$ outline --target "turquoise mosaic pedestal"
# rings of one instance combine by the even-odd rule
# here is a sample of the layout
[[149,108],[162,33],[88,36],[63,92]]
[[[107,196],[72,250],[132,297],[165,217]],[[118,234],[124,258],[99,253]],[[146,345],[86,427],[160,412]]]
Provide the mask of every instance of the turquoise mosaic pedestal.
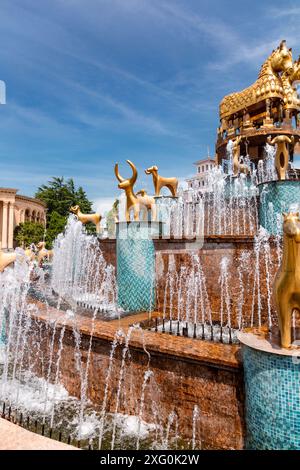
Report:
[[275,235],[282,234],[282,212],[288,212],[292,205],[300,205],[300,181],[296,180],[285,180],[281,181],[273,181],[266,183],[259,184],[260,199],[259,210],[259,219],[260,225],[264,227],[271,234]]
[[117,224],[117,274],[118,304],[121,309],[131,312],[152,311],[155,307],[155,254],[153,238],[159,238],[159,224],[144,222],[121,222]]
[[[245,404],[247,435],[246,442],[246,449],[269,450],[300,450],[300,360],[295,351],[293,353],[288,350],[282,350],[277,346],[272,350],[270,343],[265,340],[266,346],[265,350],[258,349],[257,337],[254,341],[254,348],[251,344],[251,333],[242,333],[238,337],[243,343],[243,356],[246,400]],[[277,348],[282,354],[273,353]]]

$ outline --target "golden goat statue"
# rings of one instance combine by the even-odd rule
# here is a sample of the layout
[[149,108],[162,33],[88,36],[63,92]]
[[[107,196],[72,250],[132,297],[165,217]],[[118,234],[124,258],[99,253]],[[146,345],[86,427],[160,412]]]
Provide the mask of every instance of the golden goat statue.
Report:
[[90,222],[94,224],[96,227],[96,231],[99,235],[100,231],[100,224],[102,217],[99,213],[87,214],[83,214],[80,209],[79,205],[75,205],[70,208],[70,212],[72,212],[82,224],[86,224]]
[[275,166],[279,180],[286,180],[286,173],[288,169],[289,159],[289,153],[287,144],[294,145],[294,137],[289,138],[288,136],[284,135],[280,135],[273,138],[273,139],[269,136],[267,140],[268,144],[273,146],[277,144],[277,148],[275,158]]
[[279,326],[281,337],[281,346],[288,349],[291,345],[291,328],[293,311],[297,310],[300,314],[300,220],[299,213],[282,214],[284,218],[283,225],[283,253],[281,265],[276,275],[273,287],[273,294],[277,310]]
[[15,262],[16,258],[16,253],[14,252],[10,253],[6,253],[2,251],[0,251],[0,272],[3,272],[6,267]]
[[38,249],[37,256],[38,266],[41,266],[45,258],[48,262],[52,257],[53,255],[53,251],[45,248],[45,243],[43,240],[36,245],[37,251]]
[[[3,272],[7,266],[14,263],[16,260],[17,255],[16,252],[11,252],[5,253],[7,252],[0,251],[0,272]],[[29,248],[29,249],[24,250],[25,258],[29,261],[34,261],[35,257],[35,253]]]
[[146,220],[148,212],[151,211],[151,219],[152,221],[156,220],[156,207],[154,198],[147,195],[146,191],[142,190],[135,194],[133,190],[133,187],[137,179],[138,174],[135,165],[129,160],[126,161],[130,166],[132,170],[132,177],[127,179],[124,178],[120,175],[118,167],[118,163],[115,164],[115,175],[119,182],[118,188],[124,190],[126,195],[126,221],[130,222],[130,211],[133,210],[134,216],[134,220],[137,221],[139,220],[139,214],[142,209],[144,213],[144,220]]
[[167,187],[170,191],[173,197],[176,197],[177,195],[178,182],[177,178],[173,177],[163,177],[158,174],[158,168],[157,166],[153,166],[145,170],[145,172],[148,175],[152,174],[153,178],[153,182],[155,191],[155,196],[159,196],[160,192],[163,187]]
[[232,149],[233,155],[233,172],[234,176],[238,176],[240,173],[249,174],[249,169],[247,165],[243,164],[240,163],[240,143],[242,139],[240,135],[238,138],[233,141],[233,145]]

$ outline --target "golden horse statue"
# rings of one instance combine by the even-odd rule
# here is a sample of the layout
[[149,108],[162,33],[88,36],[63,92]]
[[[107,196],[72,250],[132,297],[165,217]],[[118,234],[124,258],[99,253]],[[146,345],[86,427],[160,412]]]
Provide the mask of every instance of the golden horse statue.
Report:
[[149,211],[151,211],[151,220],[154,221],[156,220],[156,207],[154,198],[147,195],[146,191],[142,190],[135,194],[133,188],[138,176],[136,167],[130,160],[126,160],[132,170],[132,177],[125,179],[120,175],[118,167],[118,163],[115,164],[115,175],[119,182],[118,188],[124,190],[126,195],[126,211],[125,215],[128,222],[130,221],[130,213],[133,209],[134,216],[134,220],[137,221],[139,220],[139,215],[142,209],[144,213],[144,220],[146,220],[146,217]]
[[284,103],[284,107],[286,110],[293,109],[300,109],[300,100],[298,94],[296,85],[300,80],[300,56],[298,60],[294,61],[292,69],[290,69],[282,73],[281,79],[283,84],[284,98],[283,97]]
[[240,173],[249,174],[250,170],[247,165],[243,164],[240,163],[240,143],[243,137],[239,136],[233,142],[232,152],[233,158],[233,172],[234,176],[238,176]]
[[285,72],[290,73],[293,69],[292,51],[286,47],[286,41],[283,40],[277,48],[271,54],[264,63],[261,68],[258,78],[255,83],[242,91],[230,94],[224,97],[220,104],[220,117],[222,121],[224,120],[223,128],[226,128],[226,120],[236,113],[257,103],[268,99],[277,98],[284,100],[284,95],[283,84],[281,80],[280,73]]
[[286,173],[288,169],[289,161],[289,151],[287,145],[289,144],[294,145],[294,137],[289,138],[288,136],[284,135],[279,135],[272,139],[269,135],[267,139],[268,144],[273,146],[277,145],[276,153],[275,158],[275,166],[279,180],[286,180]]
[[75,205],[70,208],[70,210],[82,224],[86,224],[90,222],[96,226],[96,231],[99,235],[100,231],[100,224],[102,217],[99,213],[87,214],[82,213],[79,205]]
[[299,213],[282,214],[284,218],[283,225],[283,253],[281,265],[276,276],[273,287],[273,293],[278,315],[279,326],[281,337],[281,346],[288,349],[291,345],[291,329],[292,315],[294,310],[300,312],[300,220]]
[[145,170],[145,172],[148,175],[152,174],[153,178],[153,182],[155,191],[155,196],[159,196],[160,192],[163,187],[167,187],[170,191],[173,197],[176,197],[177,195],[178,182],[177,178],[173,177],[163,177],[158,174],[158,168],[157,166],[153,166]]

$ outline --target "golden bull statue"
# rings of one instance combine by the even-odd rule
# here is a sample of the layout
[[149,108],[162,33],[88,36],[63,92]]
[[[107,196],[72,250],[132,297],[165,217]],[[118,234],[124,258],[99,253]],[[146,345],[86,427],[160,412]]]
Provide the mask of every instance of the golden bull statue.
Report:
[[100,231],[100,224],[102,217],[99,213],[87,214],[82,213],[78,204],[70,208],[70,212],[72,212],[82,224],[86,224],[90,222],[96,226],[96,231],[99,235]]
[[267,141],[271,146],[277,145],[277,148],[275,158],[275,166],[279,180],[286,180],[286,173],[288,169],[289,161],[289,153],[287,144],[294,145],[294,137],[289,138],[288,136],[284,135],[279,135],[272,139],[269,135]]
[[120,175],[118,167],[118,163],[115,164],[115,174],[119,182],[118,188],[124,190],[126,195],[126,211],[125,215],[127,221],[130,221],[130,213],[133,209],[134,216],[134,220],[138,222],[141,209],[144,213],[144,218],[146,221],[146,217],[149,211],[151,211],[151,220],[154,221],[156,220],[156,207],[154,198],[147,195],[146,191],[142,190],[135,194],[133,188],[138,176],[136,166],[128,159],[127,162],[130,166],[132,170],[132,177],[125,179]]
[[177,178],[173,177],[163,177],[158,174],[158,168],[157,166],[153,166],[145,170],[145,172],[148,175],[152,174],[153,178],[153,182],[155,191],[155,196],[159,196],[160,192],[163,187],[167,187],[170,191],[173,197],[176,197],[177,193],[178,182]]
[[282,214],[284,218],[283,225],[283,253],[281,265],[276,276],[273,287],[273,293],[278,315],[279,326],[281,337],[281,346],[288,349],[291,345],[291,328],[293,311],[300,311],[300,220],[299,213]]

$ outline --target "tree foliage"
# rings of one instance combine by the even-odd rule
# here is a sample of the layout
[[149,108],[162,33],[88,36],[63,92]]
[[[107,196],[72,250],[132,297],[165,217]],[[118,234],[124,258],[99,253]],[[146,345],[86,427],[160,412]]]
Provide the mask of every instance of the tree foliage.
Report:
[[39,187],[35,195],[35,197],[43,201],[46,205],[50,216],[54,211],[65,218],[69,213],[70,206],[79,205],[82,212],[87,213],[91,212],[92,208],[92,202],[88,200],[86,193],[81,186],[77,190],[72,178],[65,180],[64,177],[53,177],[51,181]]
[[[92,202],[88,200],[86,193],[81,186],[76,188],[74,181],[72,178],[65,180],[64,177],[53,177],[51,181],[39,187],[35,195],[35,197],[43,201],[47,207],[47,231],[46,238],[47,246],[51,247],[54,240],[59,233],[63,232],[69,213],[70,206],[79,205],[82,213],[90,213],[92,210]],[[94,231],[94,226],[90,231]]]
[[43,240],[44,236],[45,229],[42,224],[29,221],[26,221],[15,228],[14,234],[14,238],[16,241],[18,246],[24,247],[24,248],[28,247],[32,243],[36,244],[40,241]]

